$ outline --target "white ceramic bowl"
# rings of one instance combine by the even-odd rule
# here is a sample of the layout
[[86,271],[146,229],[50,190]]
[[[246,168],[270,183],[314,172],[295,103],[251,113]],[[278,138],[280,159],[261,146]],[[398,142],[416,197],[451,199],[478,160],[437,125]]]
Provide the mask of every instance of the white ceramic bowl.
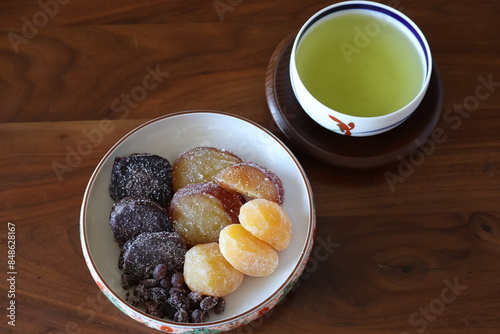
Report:
[[[299,278],[307,262],[312,248],[315,229],[315,216],[311,188],[305,173],[297,160],[285,145],[264,128],[253,122],[240,117],[220,112],[206,111],[188,111],[169,115],[152,120],[136,128],[119,140],[100,161],[91,177],[84,195],[81,211],[80,224],[81,242],[85,259],[91,274],[98,286],[113,304],[132,318],[153,328],[172,333],[209,333],[230,330],[247,323],[267,312],[287,293]],[[116,267],[120,249],[113,239],[109,225],[109,215],[113,202],[108,193],[112,165],[115,157],[128,155],[134,153],[153,153],[167,158],[172,164],[179,154],[196,146],[211,146],[231,150],[245,160],[252,161],[272,169],[282,179],[285,190],[285,202],[283,206],[291,217],[293,232],[290,246],[279,253],[279,265],[275,272],[266,277],[245,277],[241,286],[234,292],[226,296],[227,305],[223,314],[219,315],[211,314],[209,322],[198,324],[184,324],[153,317],[141,310],[130,305],[125,299],[126,292],[121,286],[120,281],[121,271]]]
[[[430,81],[432,69],[432,59],[430,49],[425,37],[417,25],[406,16],[392,7],[369,1],[347,1],[337,3],[322,9],[309,18],[299,31],[294,41],[290,59],[290,77],[294,93],[303,110],[316,122],[322,126],[338,134],[357,136],[370,136],[385,132],[395,127],[403,122],[415,111],[425,95]],[[316,99],[309,91],[301,79],[297,69],[296,58],[297,49],[304,35],[318,24],[332,17],[349,13],[364,13],[373,17],[372,26],[380,29],[381,25],[390,24],[396,27],[406,35],[418,50],[424,69],[422,84],[419,93],[407,105],[396,111],[382,116],[368,117],[353,116],[331,109]],[[369,31],[366,38],[370,39]],[[335,34],[335,30],[330,33]]]

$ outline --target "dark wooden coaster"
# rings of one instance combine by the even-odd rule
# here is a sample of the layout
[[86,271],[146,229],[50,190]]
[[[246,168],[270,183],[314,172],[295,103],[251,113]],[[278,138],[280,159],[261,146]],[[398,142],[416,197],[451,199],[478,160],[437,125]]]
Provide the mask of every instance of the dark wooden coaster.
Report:
[[430,83],[426,95],[417,109],[405,122],[393,129],[381,134],[365,137],[351,137],[334,133],[324,128],[312,120],[301,107],[294,94],[291,85],[289,71],[289,61],[295,33],[286,37],[276,48],[270,60],[267,70],[265,87],[267,101],[273,118],[282,132],[296,147],[320,161],[337,166],[349,168],[364,169],[380,167],[395,161],[400,157],[405,157],[424,143],[433,130],[440,118],[443,100],[443,92],[442,81],[437,66],[433,62],[433,69]]

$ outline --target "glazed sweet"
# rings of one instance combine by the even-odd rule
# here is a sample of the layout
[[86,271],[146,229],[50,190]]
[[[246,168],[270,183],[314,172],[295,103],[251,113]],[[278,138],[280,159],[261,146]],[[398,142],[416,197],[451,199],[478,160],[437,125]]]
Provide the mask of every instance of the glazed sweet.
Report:
[[213,147],[196,147],[181,154],[174,163],[172,174],[173,190],[177,191],[188,184],[212,182],[215,175],[223,169],[243,161],[238,156],[231,152]]
[[243,202],[239,194],[226,190],[214,183],[199,183],[188,185],[175,193],[170,205],[169,213],[173,222],[174,229],[186,242],[190,246],[202,243],[214,242],[218,241],[220,231],[225,227],[234,223],[238,223],[238,218],[239,210]]
[[116,202],[126,197],[146,197],[151,199],[163,207],[167,207],[172,195],[172,182],[171,177],[172,169],[168,160],[160,156],[146,153],[134,154],[124,157],[116,157],[112,169],[111,180],[109,188],[110,195]]
[[234,224],[228,226],[221,231],[219,241],[220,250],[226,260],[235,268],[245,274],[251,276],[266,276],[272,273],[278,267],[278,255],[275,249],[265,242],[256,237],[248,231],[240,224]]
[[113,205],[110,215],[110,225],[115,241],[122,247],[128,241],[145,232],[160,232],[164,231],[169,232],[173,232],[173,225],[166,209],[150,199],[146,198],[126,197]]
[[250,198],[262,198],[276,202],[281,205],[284,201],[284,188],[281,179],[271,170],[267,168],[251,162],[244,162],[224,169],[215,176],[215,181],[223,187],[230,190],[236,191]]
[[224,296],[236,290],[242,282],[244,277],[243,273],[235,269],[224,257],[221,253],[218,243],[214,242],[212,243],[200,244],[195,246],[188,250],[186,254],[184,266],[184,278],[187,285],[192,291],[196,291],[202,294],[218,297]]
[[184,259],[187,249],[184,241],[176,232],[145,232],[125,244],[122,253],[123,269],[135,282],[149,277],[157,264],[161,263],[166,265],[171,271],[181,271],[184,265]]
[[275,202],[264,199],[255,199],[244,204],[240,209],[239,220],[242,226],[252,234],[270,245],[275,249],[280,251],[286,248],[290,242],[292,234],[292,225],[289,216],[283,208]]

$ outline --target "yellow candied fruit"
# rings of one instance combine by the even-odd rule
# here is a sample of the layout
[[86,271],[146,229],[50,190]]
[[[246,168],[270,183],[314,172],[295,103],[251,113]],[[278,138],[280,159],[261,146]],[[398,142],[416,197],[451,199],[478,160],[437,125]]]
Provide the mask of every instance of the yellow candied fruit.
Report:
[[226,168],[220,171],[213,179],[224,188],[238,192],[250,198],[264,198],[276,202],[280,205],[284,203],[284,188],[281,179],[271,170],[252,162],[244,162]]
[[280,251],[288,247],[292,234],[292,225],[289,217],[285,210],[279,205],[277,203],[264,199],[256,199],[246,203],[240,208],[239,219],[242,226],[256,237],[271,245],[275,249]]
[[247,275],[252,276],[266,276],[272,273],[278,267],[278,255],[275,249],[268,244],[253,235],[240,224],[233,224],[224,228],[221,232],[219,239],[219,244],[221,252],[228,262],[238,270]]
[[185,186],[189,184],[212,182],[215,175],[223,169],[243,161],[238,156],[231,152],[213,147],[196,147],[181,154],[175,161],[172,168],[172,182],[173,190],[177,191]]
[[220,231],[226,226],[232,223],[230,218],[218,200],[209,194],[190,194],[175,202],[175,207],[171,210],[175,231],[182,236],[188,245],[194,245],[203,243],[216,242],[218,239]]
[[213,243],[199,244],[188,250],[185,256],[184,271],[184,279],[188,287],[193,291],[197,291],[204,295],[220,297],[227,295],[237,289],[242,282],[244,275],[233,267],[224,257],[220,251],[218,243],[214,242]]

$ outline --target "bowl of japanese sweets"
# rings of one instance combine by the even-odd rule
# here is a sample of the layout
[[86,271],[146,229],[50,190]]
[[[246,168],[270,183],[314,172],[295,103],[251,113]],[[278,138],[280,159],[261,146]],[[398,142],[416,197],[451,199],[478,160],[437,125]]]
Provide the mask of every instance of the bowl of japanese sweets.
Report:
[[266,314],[291,291],[306,266],[313,244],[315,229],[315,217],[311,187],[302,167],[289,149],[267,129],[247,119],[218,111],[185,111],[171,114],[151,120],[137,127],[122,138],[106,153],[93,172],[85,192],[81,209],[80,228],[82,249],[89,271],[98,286],[110,301],[131,318],[152,328],[169,333],[217,333],[234,329]]

